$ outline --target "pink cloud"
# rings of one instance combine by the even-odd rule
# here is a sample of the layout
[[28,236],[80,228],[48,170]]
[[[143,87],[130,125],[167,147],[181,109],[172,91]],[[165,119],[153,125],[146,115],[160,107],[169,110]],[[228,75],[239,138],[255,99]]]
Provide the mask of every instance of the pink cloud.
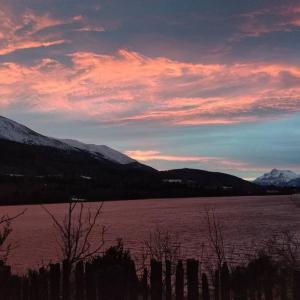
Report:
[[291,26],[300,27],[300,5],[295,5],[289,6],[286,4],[277,7],[267,8],[262,9],[257,11],[253,11],[245,14],[239,15],[244,17],[244,21],[240,27],[240,32],[236,34],[235,38],[240,38],[244,36],[261,36],[269,33],[278,31],[279,32],[291,31],[294,30]]
[[[139,161],[143,162],[156,161],[174,162],[181,163],[179,162],[185,163],[185,168],[187,163],[193,163],[193,168],[201,168],[219,171],[221,169],[228,173],[237,172],[258,172],[262,173],[268,171],[275,166],[273,166],[251,163],[243,161],[231,159],[224,157],[209,156],[193,155],[182,155],[166,154],[156,150],[130,150],[125,152],[125,154]],[[289,166],[289,169],[293,170],[298,171],[300,166],[298,165]],[[282,168],[280,169],[287,167],[278,165],[277,167]]]
[[28,49],[43,47],[46,47],[62,44],[67,42],[64,40],[48,41],[50,42],[44,41],[46,42],[40,41],[26,41],[22,40],[24,41],[16,41],[8,46],[1,49],[0,50],[0,55],[5,55],[13,52],[17,50],[21,50]]
[[139,150],[135,150],[131,151],[126,151],[125,154],[137,160],[142,161],[151,161],[156,160],[167,161],[188,162],[205,162],[218,159],[218,158],[213,157],[197,156],[187,156],[169,155],[165,155],[158,151],[154,150],[145,150],[147,151]]
[[121,50],[115,55],[101,55],[94,53],[79,52],[71,54],[72,65],[66,66],[52,59],[44,59],[32,66],[25,66],[14,63],[8,63],[0,65],[0,106],[7,107],[21,101],[31,110],[43,112],[58,112],[82,118],[93,118],[101,122],[111,122],[116,123],[155,121],[175,125],[230,124],[244,122],[250,122],[283,116],[300,111],[300,67],[287,65],[258,63],[225,65],[215,64],[196,64],[177,61],[163,57],[151,58],[126,50]]
[[[33,35],[37,32],[44,29],[65,23],[60,20],[52,18],[48,15],[44,15],[40,16],[35,14],[29,10],[26,11],[18,18],[14,15],[10,13],[11,12],[3,7],[0,10],[0,17],[1,21],[0,28],[0,55],[4,55],[9,54],[17,50],[21,50],[42,47],[47,47],[55,45],[64,43],[64,39],[50,38],[46,35],[44,37],[34,38]],[[24,30],[24,32],[20,33],[18,32]]]
[[212,170],[218,170],[221,168],[228,171],[250,171],[263,172],[269,169],[269,167],[255,165],[241,161],[229,159],[224,157],[205,156],[197,155],[193,155],[189,156],[185,155],[180,155],[164,154],[159,151],[155,150],[133,150],[129,151],[126,151],[125,154],[137,160],[142,162],[157,161],[180,162],[187,163],[191,162],[197,165],[197,169],[202,167],[207,168],[209,167]]
[[[104,31],[104,27],[97,25],[89,24],[89,20],[86,19],[81,15],[63,19],[54,18],[48,14],[39,15],[28,9],[18,15],[18,16],[7,7],[4,6],[0,8],[0,18],[1,22],[0,27],[0,55],[4,55],[12,53],[18,50],[31,49],[41,47],[48,47],[68,42],[63,38],[60,37],[62,32],[55,30],[51,33],[51,28],[54,28],[60,25],[66,25],[75,24],[78,28],[73,30],[81,32],[89,31],[100,32]],[[47,29],[50,33],[45,33]],[[42,35],[38,33],[44,31]]]

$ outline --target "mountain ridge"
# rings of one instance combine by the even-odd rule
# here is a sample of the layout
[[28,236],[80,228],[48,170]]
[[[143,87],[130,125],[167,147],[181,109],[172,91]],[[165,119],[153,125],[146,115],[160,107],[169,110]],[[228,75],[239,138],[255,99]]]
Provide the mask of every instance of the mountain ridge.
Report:
[[0,204],[14,203],[18,204],[31,203],[48,203],[69,201],[73,196],[90,201],[180,197],[246,195],[251,195],[263,193],[263,189],[256,185],[229,174],[193,169],[180,169],[165,171],[158,171],[135,160],[105,145],[86,144],[75,140],[49,138],[6,118],[0,117]]
[[296,180],[300,180],[300,175],[295,173],[295,172],[288,170],[280,170],[275,168],[270,171],[271,172],[265,173],[261,176],[260,176],[253,181],[255,183],[264,186],[269,186],[286,187],[290,187],[294,185],[292,183]]
[[68,145],[56,139],[48,137],[38,133],[31,129],[19,123],[5,117],[0,116],[0,138],[15,142],[32,145],[39,145],[52,147],[67,150],[72,149]]
[[4,117],[0,115],[0,139],[6,139],[10,141],[15,142],[31,145],[52,147],[63,150],[74,151],[85,151],[91,153],[95,158],[102,159],[107,159],[113,162],[124,164],[129,164],[137,162],[124,154],[109,147],[104,145],[99,145],[87,144],[76,140],[68,139],[61,139],[50,137],[40,134],[25,126],[19,123]]

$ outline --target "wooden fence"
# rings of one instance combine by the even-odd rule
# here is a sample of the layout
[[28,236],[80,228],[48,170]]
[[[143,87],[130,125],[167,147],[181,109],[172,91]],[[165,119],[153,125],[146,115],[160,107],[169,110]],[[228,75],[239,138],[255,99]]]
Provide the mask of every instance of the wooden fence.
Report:
[[151,266],[138,277],[134,262],[130,260],[124,263],[109,262],[95,259],[91,262],[79,262],[72,267],[66,262],[59,264],[52,264],[45,268],[41,268],[37,271],[29,271],[24,277],[11,274],[10,266],[0,265],[0,300],[136,300],[140,299],[145,300],[185,300],[275,300],[300,300],[300,272],[295,270],[275,269],[273,265],[266,260],[256,260],[250,263],[245,267],[239,267],[229,270],[226,263],[212,274],[201,272],[199,261],[192,259],[177,262],[175,266],[169,260],[163,263],[155,260],[151,260]]

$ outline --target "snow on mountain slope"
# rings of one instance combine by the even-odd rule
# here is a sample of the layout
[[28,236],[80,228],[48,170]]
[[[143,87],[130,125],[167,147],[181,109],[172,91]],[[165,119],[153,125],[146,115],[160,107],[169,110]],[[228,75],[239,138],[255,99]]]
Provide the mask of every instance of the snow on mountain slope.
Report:
[[128,164],[136,162],[136,161],[125,155],[107,146],[103,145],[97,145],[87,144],[74,140],[67,139],[63,140],[47,137],[40,134],[16,122],[4,117],[0,116],[0,139],[4,139],[20,143],[32,145],[54,147],[63,150],[73,151],[77,151],[81,150],[88,152],[97,158],[102,159],[106,159],[116,163],[123,164]]
[[283,170],[273,169],[272,171],[261,176],[257,178],[254,182],[255,183],[262,185],[267,185],[267,186],[271,185],[278,186],[283,186],[287,185],[290,181],[295,179],[300,178],[300,176],[293,172],[288,170]]
[[78,149],[86,151],[93,154],[97,156],[99,155],[104,157],[104,158],[117,163],[122,164],[128,164],[136,162],[136,161],[120,152],[117,151],[107,146],[103,145],[86,144],[75,140],[67,139],[62,139],[61,141],[69,145]]
[[44,146],[53,147],[64,150],[74,150],[73,148],[66,144],[58,140],[44,136],[16,122],[1,116],[0,117],[0,138],[20,143],[32,145]]

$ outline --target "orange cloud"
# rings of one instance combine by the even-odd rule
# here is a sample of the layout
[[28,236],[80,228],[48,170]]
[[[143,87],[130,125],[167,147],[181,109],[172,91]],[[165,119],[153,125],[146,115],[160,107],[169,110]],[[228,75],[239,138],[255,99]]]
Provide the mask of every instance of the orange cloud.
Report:
[[137,160],[142,162],[157,161],[180,162],[188,163],[191,162],[197,164],[198,169],[200,167],[208,168],[212,170],[220,170],[220,168],[229,172],[233,171],[256,171],[263,172],[269,169],[271,167],[260,166],[241,161],[229,159],[224,157],[202,156],[198,156],[174,155],[164,154],[159,151],[153,150],[133,150],[129,151],[126,151],[125,154]]
[[16,16],[3,6],[0,9],[0,18],[1,22],[0,27],[0,55],[6,55],[14,52],[20,50],[42,47],[49,47],[67,42],[65,40],[54,35],[43,33],[45,34],[38,35],[39,32],[56,26],[80,21],[77,19],[61,20],[51,17],[47,14],[41,15],[36,15],[32,10],[27,10],[19,16]]
[[212,160],[219,159],[214,157],[194,156],[187,156],[167,155],[163,155],[161,152],[153,150],[148,150],[144,151],[140,150],[135,150],[133,151],[126,151],[125,154],[137,160],[142,161],[146,161],[159,160],[168,161],[189,162],[206,162]]
[[8,8],[3,5],[0,9],[0,55],[6,55],[14,52],[20,50],[42,47],[48,47],[68,42],[63,38],[61,37],[63,33],[56,29],[59,25],[76,25],[73,30],[81,32],[103,32],[104,28],[96,24],[89,24],[89,20],[80,15],[64,19],[58,19],[53,17],[48,14],[39,15],[28,9],[24,12],[17,16]]
[[62,44],[66,42],[65,40],[58,40],[54,41],[48,41],[50,42],[44,41],[46,42],[40,41],[18,41],[11,44],[4,48],[0,49],[0,55],[5,55],[13,52],[17,50],[21,50],[28,49],[43,47],[48,47],[50,46]]
[[79,52],[71,54],[72,65],[66,66],[53,59],[43,59],[33,66],[28,67],[14,63],[8,63],[0,65],[0,106],[5,107],[21,102],[31,110],[43,112],[57,112],[82,118],[94,118],[98,121],[118,123],[155,121],[175,125],[190,125],[227,124],[256,121],[261,119],[274,118],[300,111],[300,67],[287,65],[258,63],[225,65],[215,64],[196,64],[177,61],[163,57],[151,58],[143,56],[138,53],[126,50],[121,50],[115,55],[101,55],[94,53]]
[[[237,160],[229,159],[225,157],[203,156],[199,155],[174,155],[161,153],[160,151],[154,150],[131,150],[124,153],[132,158],[142,162],[157,161],[178,162],[176,163],[184,162],[186,168],[188,163],[193,163],[193,168],[201,168],[219,171],[221,169],[229,173],[238,171],[241,172],[247,172],[251,171],[258,172],[265,172],[269,170],[275,166],[264,166],[260,164],[259,165],[242,161]],[[300,166],[298,165],[289,166],[289,169],[293,170],[298,171]],[[283,168],[287,166],[277,166],[280,168]]]

